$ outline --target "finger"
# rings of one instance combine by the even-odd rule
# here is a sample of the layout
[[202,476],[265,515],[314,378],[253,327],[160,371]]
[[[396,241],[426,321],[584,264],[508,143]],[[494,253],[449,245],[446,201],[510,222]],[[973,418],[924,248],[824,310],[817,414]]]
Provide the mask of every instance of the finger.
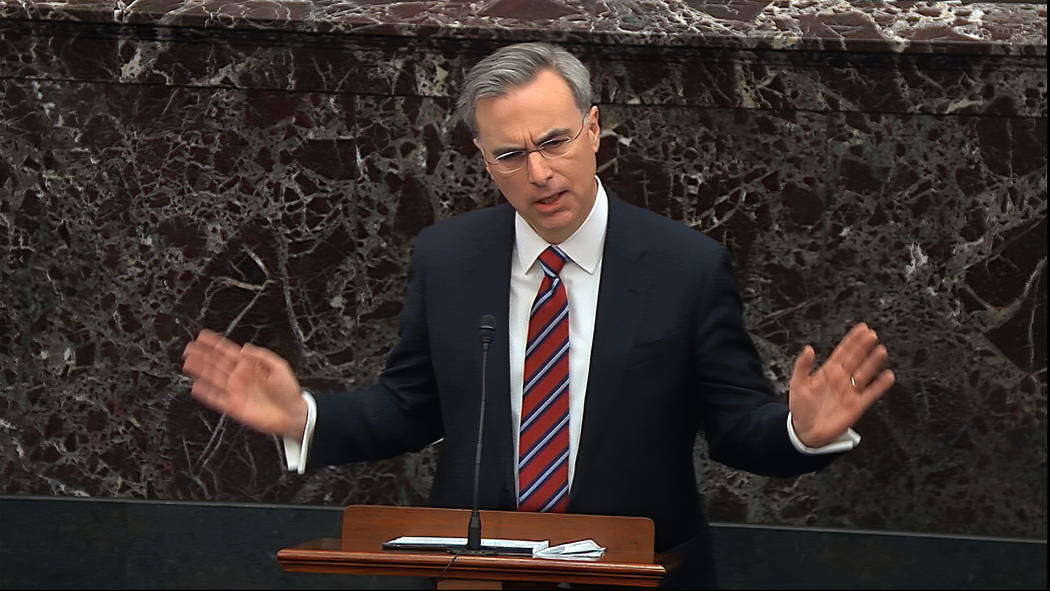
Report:
[[195,356],[205,359],[213,363],[225,358],[224,348],[221,342],[214,341],[206,338],[199,338],[190,342],[184,347],[183,357],[187,358]]
[[857,368],[851,374],[858,390],[863,390],[871,383],[885,366],[888,360],[888,352],[886,348],[880,344],[870,351]]
[[184,349],[183,356],[184,360],[194,358],[201,359],[213,364],[221,364],[227,357],[213,346],[197,341],[190,341]]
[[290,372],[290,367],[286,360],[269,349],[246,343],[241,349],[242,354],[256,361],[270,373],[287,368]]
[[182,358],[187,359],[196,356],[202,358],[209,363],[223,367],[225,371],[230,372],[236,364],[240,349],[236,344],[212,331],[203,329],[195,340],[189,342],[184,349]]
[[185,358],[195,354],[208,356],[216,354],[214,346],[210,343],[197,339],[188,342],[184,348],[182,355]]
[[795,389],[795,384],[799,381],[808,378],[812,373],[816,355],[814,349],[810,345],[806,345],[796,359],[794,364],[790,387],[791,391]]
[[257,390],[257,387],[268,379],[270,372],[259,359],[246,354],[240,354],[238,363],[230,375],[226,386],[228,391],[235,395],[240,394],[246,395]]
[[183,372],[199,381],[203,381],[212,387],[224,388],[235,366],[223,361],[216,363],[211,362],[216,356],[192,353],[186,357],[182,368]]
[[895,376],[893,372],[889,370],[884,370],[874,381],[856,395],[849,398],[853,399],[855,417],[849,422],[854,423],[883,395],[888,391],[895,381]]
[[226,358],[237,355],[240,349],[239,345],[208,329],[202,329],[195,340],[188,343],[184,350],[184,357],[195,352],[205,355]]
[[204,328],[198,333],[197,340],[208,345],[218,345],[228,340],[220,334],[207,328]]
[[217,334],[207,329],[203,329],[199,332],[197,337],[189,342],[184,349],[184,356],[195,350],[205,350],[209,351],[213,349],[217,341]]
[[216,355],[226,362],[234,364],[238,361],[241,353],[241,346],[213,331],[203,329],[197,339],[202,345],[211,349],[211,354]]
[[842,366],[849,375],[857,368],[868,353],[878,342],[877,334],[863,322],[855,325],[839,343],[828,358],[828,364],[834,363]]
[[209,365],[207,361],[208,355],[197,348],[188,348],[184,354],[184,360],[182,368],[183,372],[198,379],[205,370],[206,365]]
[[896,381],[895,374],[890,370],[883,370],[874,381],[863,390],[862,395],[866,403],[866,407],[873,403],[890,389]]
[[201,384],[201,388],[207,388],[207,392],[215,391],[221,393],[226,393],[230,375],[224,372],[217,370],[214,366],[208,365],[188,366],[184,365],[183,370],[186,374],[194,378],[193,385]]
[[202,381],[195,381],[190,392],[192,397],[204,405],[220,413],[226,413],[228,405],[228,399],[225,390],[211,385]]
[[844,365],[854,356],[866,334],[870,329],[865,323],[861,322],[854,325],[840,341],[833,350],[828,360]]

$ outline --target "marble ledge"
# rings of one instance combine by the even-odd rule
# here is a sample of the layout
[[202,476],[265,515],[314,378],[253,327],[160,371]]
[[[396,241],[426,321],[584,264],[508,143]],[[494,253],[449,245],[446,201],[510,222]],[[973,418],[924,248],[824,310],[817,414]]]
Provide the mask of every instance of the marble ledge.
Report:
[[840,0],[778,1],[758,0],[578,0],[458,0],[432,1],[348,0],[243,0],[235,2],[216,0],[141,0],[133,1],[71,0],[46,2],[35,0],[0,0],[0,21],[49,21],[219,29],[236,29],[494,41],[546,40],[551,42],[635,46],[791,50],[812,51],[1046,56],[1046,4],[975,2],[867,2]]

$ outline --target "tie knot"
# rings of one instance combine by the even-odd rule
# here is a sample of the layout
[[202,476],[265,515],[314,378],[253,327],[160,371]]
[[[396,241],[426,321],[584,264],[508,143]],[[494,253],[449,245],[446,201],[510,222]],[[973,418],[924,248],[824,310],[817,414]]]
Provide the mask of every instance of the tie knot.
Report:
[[551,245],[540,254],[539,259],[544,268],[551,273],[555,275],[559,275],[563,268],[567,259],[566,255],[559,249],[555,246]]

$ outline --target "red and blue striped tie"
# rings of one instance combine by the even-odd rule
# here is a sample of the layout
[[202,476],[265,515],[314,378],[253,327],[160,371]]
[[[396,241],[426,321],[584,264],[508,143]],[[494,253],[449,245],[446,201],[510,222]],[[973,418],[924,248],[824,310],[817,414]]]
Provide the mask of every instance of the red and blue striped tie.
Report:
[[559,275],[567,259],[566,255],[555,246],[550,246],[540,255],[539,260],[544,276],[531,311],[526,345],[518,463],[519,477],[518,506],[522,511],[564,512],[568,502],[569,412],[569,326],[566,290]]

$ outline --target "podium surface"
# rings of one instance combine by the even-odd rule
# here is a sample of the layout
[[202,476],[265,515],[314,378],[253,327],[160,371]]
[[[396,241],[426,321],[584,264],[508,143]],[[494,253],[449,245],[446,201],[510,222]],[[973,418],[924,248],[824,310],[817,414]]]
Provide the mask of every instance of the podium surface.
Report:
[[546,559],[517,556],[480,556],[409,550],[383,550],[383,543],[400,536],[432,536],[465,537],[470,510],[353,505],[344,509],[341,538],[322,538],[280,550],[276,556],[286,571],[344,574],[430,577],[438,579],[438,588],[501,588],[503,582],[574,583],[602,585],[655,587],[666,573],[665,567],[654,562],[653,546],[654,524],[648,518],[494,511],[481,511],[482,537],[536,540],[549,540],[551,546],[591,538],[607,550],[601,559],[590,561]]

